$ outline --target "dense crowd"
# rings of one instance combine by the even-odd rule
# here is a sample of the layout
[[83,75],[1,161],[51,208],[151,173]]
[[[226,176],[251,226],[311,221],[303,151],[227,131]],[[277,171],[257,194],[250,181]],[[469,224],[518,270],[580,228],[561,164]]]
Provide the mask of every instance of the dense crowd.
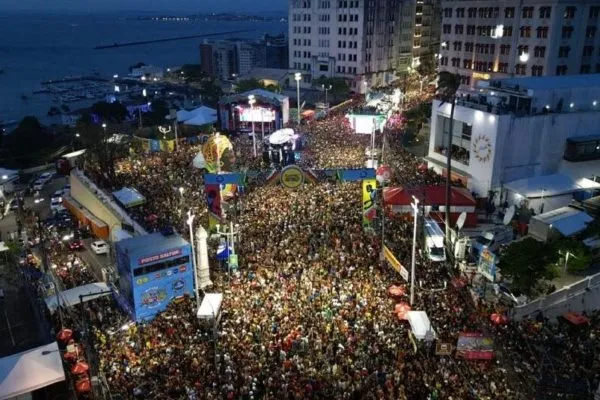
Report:
[[[88,302],[87,318],[92,324],[101,367],[113,392],[128,398],[161,399],[506,399],[533,398],[536,372],[544,365],[538,349],[562,337],[563,347],[553,346],[557,374],[588,379],[597,385],[600,364],[597,338],[600,333],[598,315],[592,316],[591,324],[573,330],[567,325],[551,325],[545,321],[494,326],[488,318],[495,306],[473,303],[467,289],[450,285],[453,275],[444,265],[431,263],[425,256],[417,255],[417,281],[421,283],[412,309],[426,310],[440,342],[455,344],[460,332],[484,332],[495,338],[498,355],[495,361],[479,363],[448,356],[437,356],[429,344],[409,339],[410,326],[393,312],[396,304],[408,298],[387,293],[391,284],[403,285],[402,279],[380,259],[381,238],[362,228],[361,183],[316,183],[293,190],[276,185],[256,187],[244,194],[238,215],[241,232],[239,273],[230,276],[211,263],[214,291],[224,293],[223,315],[215,337],[212,326],[200,323],[195,315],[195,301],[187,297],[173,303],[150,323],[121,327],[122,315],[106,300]],[[184,210],[192,209],[205,222],[206,216],[201,173],[190,166],[198,146],[184,145],[174,153],[136,156],[121,161],[113,187],[133,186],[146,196],[148,202],[135,212],[148,226],[166,224],[183,227]],[[317,168],[363,167],[368,137],[353,135],[341,114],[303,126],[309,145],[300,162]],[[442,182],[440,178],[401,148],[397,131],[377,137],[379,147],[383,140],[390,151],[384,160],[393,168],[392,183],[411,187]],[[403,264],[409,265],[412,240],[412,222],[399,219],[388,220],[386,242]],[[247,167],[260,169],[260,161],[246,162],[252,143],[243,135],[234,141],[237,162]]]

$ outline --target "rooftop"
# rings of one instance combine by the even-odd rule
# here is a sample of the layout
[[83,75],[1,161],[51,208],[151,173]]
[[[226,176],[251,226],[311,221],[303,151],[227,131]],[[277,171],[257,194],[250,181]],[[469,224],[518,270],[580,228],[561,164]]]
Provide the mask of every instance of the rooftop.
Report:
[[178,235],[164,236],[159,232],[136,237],[129,239],[122,240],[116,243],[116,247],[121,250],[127,252],[130,257],[139,258],[150,256],[189,245],[187,241]]
[[502,87],[509,86],[518,86],[523,89],[540,90],[568,89],[581,88],[600,87],[600,74],[585,74],[581,75],[550,76],[536,77],[509,78],[489,80],[489,86],[496,82],[500,83]]

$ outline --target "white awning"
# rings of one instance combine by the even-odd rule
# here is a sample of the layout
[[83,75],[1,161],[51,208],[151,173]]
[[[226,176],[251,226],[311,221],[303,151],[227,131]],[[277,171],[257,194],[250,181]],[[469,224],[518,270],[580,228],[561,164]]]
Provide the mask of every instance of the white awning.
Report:
[[[80,303],[80,296],[83,295],[83,303],[97,298],[109,295],[111,290],[105,282],[98,282],[81,286],[61,292],[60,293],[60,305],[64,307],[71,307]],[[52,313],[57,309],[57,298],[55,294],[44,299],[48,308]]]
[[600,184],[585,178],[575,180],[568,176],[563,174],[551,174],[553,175],[536,176],[524,179],[509,182],[505,184],[505,188],[526,198],[536,198],[557,196],[576,192],[584,190],[595,189],[600,189]]
[[202,319],[209,319],[218,318],[219,313],[223,298],[223,295],[220,293],[206,293],[203,299],[200,307],[197,312],[197,318]]
[[20,353],[9,356],[0,359],[0,399],[8,399],[17,397],[65,380],[65,375],[60,353],[57,342],[53,343]]
[[428,331],[432,335],[432,339],[435,338],[435,333],[431,326],[430,322],[427,315],[425,311],[409,311],[407,314],[407,318],[410,324],[413,333],[415,337],[420,340],[424,340],[426,338]]
[[210,124],[217,122],[217,110],[204,106],[202,106],[192,110],[183,110],[177,111],[177,116],[178,122],[182,122],[186,125],[194,125],[199,126],[203,125]]

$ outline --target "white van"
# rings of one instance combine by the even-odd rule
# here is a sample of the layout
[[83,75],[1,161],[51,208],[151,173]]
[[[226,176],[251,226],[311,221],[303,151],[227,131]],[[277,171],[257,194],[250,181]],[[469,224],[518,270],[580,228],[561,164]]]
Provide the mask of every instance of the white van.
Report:
[[444,238],[444,234],[437,222],[430,218],[424,218],[424,239],[425,251],[429,259],[436,262],[441,262],[446,260]]

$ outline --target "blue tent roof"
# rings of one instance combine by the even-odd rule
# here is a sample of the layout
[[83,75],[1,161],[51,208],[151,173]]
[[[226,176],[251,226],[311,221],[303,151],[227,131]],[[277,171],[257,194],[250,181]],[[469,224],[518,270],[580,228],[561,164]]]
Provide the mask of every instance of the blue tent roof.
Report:
[[123,207],[128,208],[143,204],[146,200],[144,196],[137,191],[136,189],[132,188],[125,187],[118,191],[112,192],[112,194],[115,198]]

